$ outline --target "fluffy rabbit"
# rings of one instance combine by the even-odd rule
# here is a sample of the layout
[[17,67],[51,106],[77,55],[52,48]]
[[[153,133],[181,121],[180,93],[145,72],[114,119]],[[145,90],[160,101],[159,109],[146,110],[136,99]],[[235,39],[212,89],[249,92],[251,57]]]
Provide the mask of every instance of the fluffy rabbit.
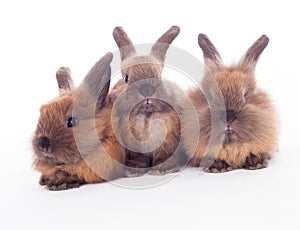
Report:
[[193,166],[203,166],[205,171],[214,173],[227,171],[241,168],[254,170],[266,167],[276,146],[278,133],[276,114],[269,96],[263,91],[257,88],[255,77],[255,66],[261,54],[269,42],[268,36],[263,35],[250,47],[242,58],[237,64],[227,67],[223,65],[220,55],[214,46],[206,35],[200,34],[198,38],[198,42],[203,52],[206,68],[206,72],[201,83],[201,89],[194,89],[189,92],[190,98],[197,109],[200,127],[200,130],[193,129],[194,121],[186,118],[187,124],[191,131],[189,136],[184,138],[184,144],[187,151],[191,154],[195,150],[189,148],[192,136],[196,133],[200,131],[198,146],[190,163]]
[[182,90],[175,84],[166,80],[162,80],[161,75],[167,51],[172,41],[176,38],[180,31],[177,26],[173,26],[166,32],[162,35],[152,47],[149,55],[141,56],[136,55],[136,50],[128,36],[122,27],[116,27],[113,32],[113,36],[120,50],[121,60],[121,70],[123,78],[115,85],[110,94],[114,101],[115,112],[112,113],[114,117],[120,121],[115,128],[120,131],[119,136],[120,141],[126,148],[126,164],[128,167],[127,176],[134,176],[141,175],[146,172],[155,175],[178,171],[182,165],[186,162],[186,157],[180,144],[181,131],[180,118],[185,103]]
[[112,53],[107,53],[104,57],[95,64],[79,87],[75,90],[70,74],[70,69],[63,67],[57,71],[56,76],[60,92],[60,96],[41,107],[39,121],[32,142],[34,153],[34,168],[42,174],[40,181],[40,185],[45,185],[48,190],[63,190],[78,187],[83,184],[103,182],[110,179],[114,179],[122,175],[121,167],[116,167],[115,161],[123,164],[125,160],[125,150],[117,141],[113,133],[111,123],[111,114],[112,104],[108,97],[110,81],[110,65],[112,58]]

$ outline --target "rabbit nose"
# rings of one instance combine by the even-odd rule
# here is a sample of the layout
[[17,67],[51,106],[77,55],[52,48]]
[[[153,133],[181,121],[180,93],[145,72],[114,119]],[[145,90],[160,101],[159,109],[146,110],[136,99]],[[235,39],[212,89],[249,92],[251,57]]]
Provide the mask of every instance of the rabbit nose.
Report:
[[38,146],[41,151],[47,152],[50,146],[50,142],[49,138],[45,137],[47,136],[43,136],[39,138],[38,141]]
[[234,110],[226,110],[226,119],[229,124],[233,122],[237,117],[236,118],[236,114]]
[[145,97],[149,97],[152,96],[155,92],[155,88],[150,84],[143,84],[145,85],[141,85],[139,88],[139,92]]

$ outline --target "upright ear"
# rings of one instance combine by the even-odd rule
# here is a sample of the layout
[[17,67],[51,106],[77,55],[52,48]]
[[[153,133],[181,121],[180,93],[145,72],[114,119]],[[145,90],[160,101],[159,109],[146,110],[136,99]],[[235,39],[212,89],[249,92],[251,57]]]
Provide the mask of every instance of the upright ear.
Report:
[[110,64],[112,60],[113,55],[109,52],[104,56],[94,65],[85,78],[83,82],[80,86],[77,91],[77,99],[78,103],[81,102],[81,107],[88,106],[93,106],[96,101],[97,109],[101,109],[104,105],[108,95],[110,83],[111,69]]
[[75,88],[74,87],[73,81],[71,77],[71,72],[70,68],[66,67],[62,67],[58,69],[56,73],[56,77],[59,89],[60,96],[66,92],[71,91]]
[[219,69],[223,66],[223,63],[220,55],[215,47],[209,39],[207,35],[203,34],[199,34],[198,39],[198,43],[203,52],[204,59],[205,65],[209,70],[210,71],[218,70]]
[[239,65],[241,68],[243,70],[247,72],[253,73],[257,62],[261,54],[268,44],[269,40],[269,39],[266,35],[262,35],[247,51],[243,57],[241,59],[239,63]]
[[169,30],[164,33],[155,43],[152,47],[150,54],[154,56],[162,63],[164,63],[166,57],[166,53],[170,45],[180,32],[180,28],[177,26],[172,26]]
[[127,34],[122,27],[115,27],[113,31],[113,36],[119,49],[120,49],[121,57],[122,62],[125,58],[135,54],[136,52],[135,47],[134,47],[132,42]]

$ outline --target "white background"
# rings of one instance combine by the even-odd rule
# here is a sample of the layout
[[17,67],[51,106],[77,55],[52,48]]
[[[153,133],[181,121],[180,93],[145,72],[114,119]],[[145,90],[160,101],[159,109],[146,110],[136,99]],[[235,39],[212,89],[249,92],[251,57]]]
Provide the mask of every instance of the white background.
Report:
[[[163,1],[53,1],[13,1],[0,2],[0,128],[0,229],[162,229],[271,229],[299,229],[300,186],[298,169],[300,161],[299,126],[299,56],[300,46],[299,23],[300,19],[297,1],[265,1],[261,0],[241,1],[183,1],[179,3]],[[183,49],[202,60],[202,54],[197,42],[197,37],[200,32],[208,35],[219,50],[225,62],[229,64],[239,59],[250,45],[261,35],[266,33],[270,38],[270,42],[260,59],[256,71],[258,84],[269,92],[278,110],[281,122],[280,150],[271,162],[269,168],[253,172],[240,170],[220,175],[200,174],[198,169],[187,169],[170,182],[152,189],[138,190],[124,189],[108,183],[84,186],[78,189],[60,192],[50,192],[38,185],[39,174],[31,169],[31,136],[35,128],[39,114],[39,106],[57,95],[57,85],[54,74],[59,66],[70,66],[77,86],[92,65],[108,51],[115,51],[117,47],[112,37],[113,27],[122,25],[135,43],[153,42],[172,25],[181,26],[181,33],[172,44]]]

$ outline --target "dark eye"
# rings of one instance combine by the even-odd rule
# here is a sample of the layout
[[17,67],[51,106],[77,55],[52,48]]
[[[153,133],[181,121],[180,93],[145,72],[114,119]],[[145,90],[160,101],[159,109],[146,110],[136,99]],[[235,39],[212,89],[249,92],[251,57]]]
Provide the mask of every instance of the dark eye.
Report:
[[124,78],[125,82],[127,83],[129,79],[128,75],[126,74]]
[[248,93],[246,93],[245,92],[244,97],[247,102],[249,95],[248,97]]
[[69,128],[74,127],[78,125],[78,120],[77,119],[73,117],[69,117],[68,119],[67,117],[66,124],[67,128]]

